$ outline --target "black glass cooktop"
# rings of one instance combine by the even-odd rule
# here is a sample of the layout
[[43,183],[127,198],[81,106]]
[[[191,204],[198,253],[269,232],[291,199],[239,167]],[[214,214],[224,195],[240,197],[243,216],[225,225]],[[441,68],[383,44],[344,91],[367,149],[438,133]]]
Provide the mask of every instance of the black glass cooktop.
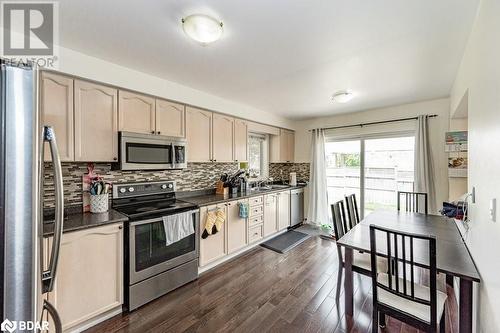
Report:
[[131,218],[156,216],[170,215],[191,209],[197,208],[197,205],[179,200],[175,199],[171,200],[144,201],[125,204],[125,205],[114,206],[113,208],[119,212]]

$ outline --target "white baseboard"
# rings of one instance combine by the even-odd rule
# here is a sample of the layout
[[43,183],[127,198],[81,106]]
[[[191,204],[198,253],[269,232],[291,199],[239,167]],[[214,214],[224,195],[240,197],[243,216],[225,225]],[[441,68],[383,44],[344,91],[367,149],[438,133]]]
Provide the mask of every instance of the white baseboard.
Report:
[[84,331],[108,319],[121,313],[122,313],[122,307],[120,304],[120,306],[110,310],[100,315],[78,325],[68,330],[68,332],[75,333],[79,333]]

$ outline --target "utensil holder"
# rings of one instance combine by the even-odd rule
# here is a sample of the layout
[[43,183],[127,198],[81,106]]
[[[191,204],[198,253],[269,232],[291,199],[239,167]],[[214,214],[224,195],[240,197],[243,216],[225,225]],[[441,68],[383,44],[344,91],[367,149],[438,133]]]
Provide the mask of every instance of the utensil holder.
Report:
[[90,212],[93,213],[100,213],[107,212],[109,203],[108,198],[108,194],[106,193],[107,194],[94,195],[90,195]]

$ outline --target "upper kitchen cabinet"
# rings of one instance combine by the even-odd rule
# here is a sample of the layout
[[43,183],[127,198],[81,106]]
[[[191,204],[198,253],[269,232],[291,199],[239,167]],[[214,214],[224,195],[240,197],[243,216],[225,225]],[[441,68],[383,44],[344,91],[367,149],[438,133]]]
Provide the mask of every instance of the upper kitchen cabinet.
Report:
[[154,98],[126,91],[120,90],[119,93],[119,106],[118,110],[119,130],[140,133],[146,133],[154,134],[156,133],[155,124],[155,100]]
[[280,129],[280,134],[271,136],[270,145],[270,162],[277,163],[285,163],[294,161],[294,156],[295,136],[293,131],[282,129]]
[[234,129],[234,118],[221,114],[213,113],[212,138],[212,144],[213,154],[212,158],[214,162],[234,162],[233,153]]
[[156,130],[157,134],[176,137],[185,137],[185,106],[181,104],[159,99],[156,99]]
[[245,120],[235,119],[234,124],[234,157],[235,161],[247,161],[248,159],[247,146],[248,148],[248,124]]
[[102,85],[80,80],[75,80],[74,84],[75,128],[75,161],[81,161],[110,162],[117,161],[118,117],[117,103],[118,97],[118,93],[117,89]]
[[212,123],[212,112],[206,111],[192,107],[186,107],[186,136],[188,144],[188,149],[187,156],[189,162],[208,162],[212,161],[211,145]]
[[[71,78],[47,72],[42,72],[40,79],[40,103],[42,122],[43,125],[53,126],[55,132],[59,154],[62,161],[74,161],[74,135],[73,126],[74,118],[73,95],[73,88],[74,80]],[[51,159],[48,144],[46,142],[44,160],[49,162]]]

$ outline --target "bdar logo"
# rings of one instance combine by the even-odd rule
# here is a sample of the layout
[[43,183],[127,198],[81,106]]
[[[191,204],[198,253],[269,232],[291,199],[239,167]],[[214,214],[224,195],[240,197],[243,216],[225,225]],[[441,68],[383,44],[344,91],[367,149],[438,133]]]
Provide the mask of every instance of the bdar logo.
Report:
[[8,319],[6,319],[1,323],[0,328],[0,330],[3,331],[7,331],[11,333],[15,331],[16,329],[16,322],[13,322]]

